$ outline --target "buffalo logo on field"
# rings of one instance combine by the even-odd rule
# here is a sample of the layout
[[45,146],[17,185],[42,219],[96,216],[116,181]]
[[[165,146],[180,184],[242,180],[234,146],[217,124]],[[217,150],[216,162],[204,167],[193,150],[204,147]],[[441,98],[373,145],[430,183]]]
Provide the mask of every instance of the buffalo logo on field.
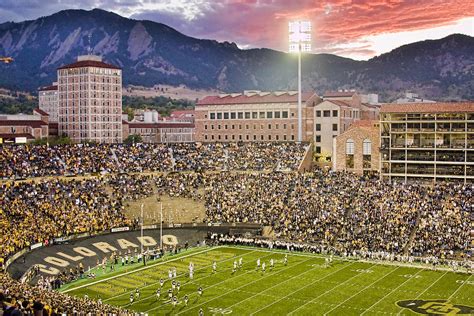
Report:
[[415,312],[420,314],[431,315],[463,315],[465,314],[470,315],[474,313],[474,308],[470,306],[465,305],[453,304],[445,300],[440,299],[436,300],[406,300],[397,302],[397,305],[403,308],[407,308]]
[[209,310],[212,315],[224,315],[232,313],[232,310],[229,308],[210,307],[209,307]]

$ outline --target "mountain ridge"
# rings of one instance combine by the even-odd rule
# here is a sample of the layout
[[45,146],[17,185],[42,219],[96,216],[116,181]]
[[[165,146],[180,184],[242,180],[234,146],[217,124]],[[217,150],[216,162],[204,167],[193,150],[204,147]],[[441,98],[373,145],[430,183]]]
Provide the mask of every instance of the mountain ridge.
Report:
[[[88,52],[103,56],[105,61],[122,67],[124,84],[147,86],[162,84],[177,86],[181,84],[197,89],[214,89],[230,92],[252,89],[265,90],[283,90],[296,88],[296,58],[289,54],[266,48],[239,49],[235,43],[193,38],[159,22],[131,19],[100,9],[91,10],[64,10],[45,17],[16,23],[8,22],[0,24],[0,55],[12,56],[16,61],[7,65],[0,65],[0,86],[11,89],[32,91],[55,80],[57,67],[74,62],[77,56]],[[474,100],[474,38],[466,35],[453,34],[441,39],[422,41],[405,45],[365,61],[361,61],[330,54],[310,54],[303,56],[303,89],[322,93],[326,90],[353,89],[363,92],[380,93],[381,99],[389,101],[401,95],[407,90],[419,93],[423,98],[441,100]]]

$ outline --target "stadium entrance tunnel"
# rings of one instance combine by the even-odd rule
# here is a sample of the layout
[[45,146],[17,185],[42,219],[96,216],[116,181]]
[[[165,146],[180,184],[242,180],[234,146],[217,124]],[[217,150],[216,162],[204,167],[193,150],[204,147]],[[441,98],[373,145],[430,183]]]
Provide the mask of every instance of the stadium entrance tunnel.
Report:
[[[105,258],[109,259],[114,253],[118,256],[126,256],[137,255],[143,247],[143,251],[152,251],[160,248],[160,229],[148,229],[143,231],[143,237],[139,230],[131,231],[122,231],[94,236],[75,239],[50,244],[46,246],[33,249],[19,257],[8,266],[7,271],[13,278],[20,279],[34,267],[39,268],[38,275],[49,276],[55,276],[63,272],[67,272],[72,268],[76,268],[80,263],[86,269],[95,267]],[[186,244],[190,247],[200,244],[205,240],[209,233],[219,233],[226,234],[238,231],[240,233],[257,233],[261,230],[254,226],[237,227],[233,225],[223,225],[209,226],[203,225],[192,228],[163,228],[163,248],[170,250],[174,248],[183,248]]]

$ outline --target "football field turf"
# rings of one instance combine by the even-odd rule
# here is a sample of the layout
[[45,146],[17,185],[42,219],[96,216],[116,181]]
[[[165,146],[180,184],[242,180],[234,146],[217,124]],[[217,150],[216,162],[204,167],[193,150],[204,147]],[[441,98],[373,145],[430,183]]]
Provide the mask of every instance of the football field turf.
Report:
[[[101,298],[103,302],[150,315],[197,315],[201,307],[205,315],[342,315],[376,315],[457,314],[474,312],[474,279],[471,274],[432,270],[415,267],[390,265],[335,259],[328,268],[325,264],[325,257],[303,253],[289,253],[287,266],[283,261],[285,252],[256,248],[223,246],[212,248],[196,248],[161,261],[150,261],[147,267],[137,265],[137,268],[103,275],[95,280],[81,280],[67,286],[65,290],[68,294],[82,297],[86,294],[91,298]],[[167,297],[171,284],[167,275],[170,268],[177,268],[177,279],[182,285],[177,295],[179,303],[174,308]],[[256,262],[258,258],[267,265],[266,273],[256,269]],[[242,257],[243,267],[232,273],[233,262]],[[159,301],[155,295],[161,277],[165,280]],[[140,288],[140,298],[130,305],[130,294]],[[195,264],[194,280],[190,280],[188,274],[189,261]],[[275,267],[271,270],[268,263],[272,257],[275,261]],[[182,301],[185,294],[190,297],[187,307]],[[214,259],[217,263],[217,273],[211,272]],[[198,295],[197,290],[200,285],[203,289],[202,297]]]

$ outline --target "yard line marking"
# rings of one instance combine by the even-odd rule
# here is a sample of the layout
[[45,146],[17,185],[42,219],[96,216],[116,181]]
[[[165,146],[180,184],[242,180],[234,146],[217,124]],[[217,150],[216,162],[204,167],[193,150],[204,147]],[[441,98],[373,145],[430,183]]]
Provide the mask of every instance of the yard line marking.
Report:
[[[250,270],[242,274],[236,275],[229,278],[227,278],[222,281],[207,287],[202,289],[205,290],[211,288],[212,288],[229,280],[255,271],[255,269],[250,269]],[[171,302],[167,302],[163,304],[161,304],[161,305],[145,311],[144,313],[148,313],[148,312],[164,306],[165,305],[169,304]],[[196,294],[196,292],[193,292],[189,294],[188,297],[190,297]],[[207,301],[198,305],[196,306],[199,306],[207,302]],[[271,255],[266,255],[268,256],[261,257],[264,258],[269,256]],[[231,268],[223,270],[230,270]],[[152,297],[153,297],[153,295],[152,295],[147,298]],[[249,263],[244,263],[244,265],[248,264]],[[206,276],[206,278],[208,277],[210,276]],[[209,300],[209,301],[213,301],[211,300],[213,299]],[[178,313],[179,314],[182,312]]]
[[[66,293],[79,289],[93,285],[110,280],[130,274],[151,268],[156,266],[165,264],[167,263],[176,261],[187,257],[193,256],[207,252],[208,252],[216,248],[209,248],[202,251],[177,257],[177,258],[172,259],[155,263],[151,265],[145,266],[141,268],[124,273],[89,283],[63,291],[62,293]],[[223,246],[218,246],[217,248],[226,248]]]
[[462,283],[461,284],[457,289],[456,291],[451,294],[448,298],[448,301],[450,301],[454,296],[462,287],[463,285],[467,283],[472,276],[474,274],[470,274],[472,275],[468,275],[470,276]]
[[[381,298],[364,311],[360,316],[364,314],[374,307],[375,306],[384,299],[394,292],[399,288],[405,284],[407,282],[411,280],[412,280],[412,278],[408,278],[398,286],[397,287],[393,289]],[[419,274],[420,273],[426,269],[422,269],[415,273],[414,276]]]
[[[356,277],[365,274],[363,273],[359,272],[353,276],[345,281],[331,288],[327,291],[317,296],[308,301],[289,313],[288,315],[291,315],[296,311],[319,298],[324,295],[330,292],[346,283]],[[304,288],[308,287],[320,280],[316,280],[307,285],[300,289],[289,294],[281,299],[281,300],[299,291]],[[257,311],[257,312],[267,307],[272,305],[275,303],[273,303],[269,305]],[[374,266],[376,264],[371,264],[373,265],[367,268],[368,269]],[[254,315],[256,312],[251,314]]]
[[[269,290],[275,287],[285,283],[295,278],[305,274],[313,271],[314,269],[319,268],[319,266],[310,269],[303,273],[298,275],[296,275],[267,289],[260,293],[254,294],[254,295],[236,303],[228,307],[229,308],[239,304],[254,297],[262,294]],[[319,279],[314,282],[322,280],[337,272],[346,268],[354,264],[356,262],[354,262],[335,271],[328,274],[321,278],[317,278]],[[272,305],[276,302],[284,298],[279,298],[278,300],[271,304],[264,307],[265,308]],[[289,294],[292,294],[297,291],[294,291]],[[298,291],[301,290],[300,288]],[[257,312],[260,310],[256,311]]]
[[[415,298],[416,299],[418,299],[420,297],[429,289],[443,277],[449,272],[447,271],[444,273],[438,278],[429,286],[422,292],[418,294]],[[401,315],[401,313],[405,310],[402,308],[397,314],[397,315]]]
[[324,313],[324,315],[326,315],[341,306],[348,301],[373,285],[379,282],[384,279],[391,274],[398,270],[401,267],[397,267],[384,275],[384,276],[379,278],[370,284],[366,286],[358,292],[354,294],[342,302],[340,303],[330,310]]
[[[256,280],[249,283],[247,283],[239,287],[238,287],[231,291],[218,296],[204,302],[192,308],[194,308],[206,304],[228,294],[238,290],[244,287],[257,282],[268,276],[268,275],[261,277]],[[297,265],[303,264],[315,258],[310,258],[296,264]],[[288,266],[288,267],[278,271],[278,273],[281,272],[285,271],[291,268],[294,268],[294,266]],[[178,315],[184,312],[185,311],[182,311],[178,313],[176,314]],[[277,254],[273,252],[272,252],[272,254]],[[239,301],[239,303],[241,302],[243,301]]]
[[[105,298],[104,302],[112,299],[117,297],[124,296],[130,294],[127,292],[125,292],[106,299]],[[159,283],[159,279],[157,282],[154,282],[143,286],[138,289],[140,289],[147,288],[155,285]],[[139,300],[133,302],[133,303],[137,303],[141,301],[143,301],[155,296],[155,294],[151,294],[153,295],[146,296]],[[217,262],[221,263],[224,262],[234,259],[238,258],[234,256]],[[206,269],[212,266],[212,263],[201,268],[194,270],[196,271]],[[209,276],[202,276],[204,277],[197,278],[189,282],[194,283],[195,283],[195,281],[208,277]],[[244,256],[255,252],[259,250],[254,250],[246,253],[240,256]],[[176,280],[178,277],[182,277],[186,275],[186,272],[178,274]],[[166,279],[164,279],[165,283],[170,280],[167,277]],[[127,304],[123,306],[131,306],[131,303]],[[224,269],[227,270],[229,269]],[[184,288],[184,283],[183,286]]]

